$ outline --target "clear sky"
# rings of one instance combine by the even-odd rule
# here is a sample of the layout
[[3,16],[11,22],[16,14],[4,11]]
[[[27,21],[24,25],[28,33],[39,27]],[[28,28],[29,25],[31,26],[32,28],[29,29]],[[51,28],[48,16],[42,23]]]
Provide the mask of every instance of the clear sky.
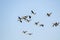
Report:
[[[58,21],[60,22],[60,0],[0,0],[0,37],[1,35],[0,40],[60,40],[60,26],[56,27],[52,27],[52,23]],[[18,22],[17,19],[18,16],[31,15],[31,10],[35,10],[33,11],[37,13],[36,14],[34,17],[33,15],[30,23],[28,23],[24,21],[23,22],[23,23]],[[45,26],[43,28],[38,26],[36,26],[35,27],[34,22],[38,21],[39,21],[39,22],[44,24]],[[31,36],[27,35],[25,35],[21,32],[24,30],[28,30],[27,31],[32,33],[32,35]],[[51,17],[47,17],[46,14],[48,12],[52,12],[52,13]]]

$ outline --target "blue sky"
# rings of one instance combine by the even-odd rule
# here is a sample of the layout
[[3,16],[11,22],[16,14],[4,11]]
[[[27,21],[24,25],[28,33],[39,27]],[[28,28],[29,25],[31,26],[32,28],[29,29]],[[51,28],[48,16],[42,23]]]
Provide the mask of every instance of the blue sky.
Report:
[[[1,3],[0,8],[0,12],[1,10],[0,15],[0,21],[1,19],[0,24],[0,35],[1,35],[0,39],[3,40],[60,40],[60,26],[56,27],[53,28],[52,25],[53,22],[59,21],[60,23],[60,0],[0,0],[0,5]],[[17,18],[18,16],[31,15],[31,10],[35,10],[33,11],[36,12],[36,15],[32,16],[31,22],[29,23],[25,22],[25,21],[22,23],[21,23],[17,21],[18,19]],[[45,24],[45,26],[43,28],[38,26],[35,26],[34,23],[35,22],[38,21],[41,23]],[[34,35],[28,36],[29,35],[25,35],[21,32],[24,30],[28,30],[28,32],[30,32]],[[52,12],[52,13],[51,17],[47,17],[46,14],[48,12]]]

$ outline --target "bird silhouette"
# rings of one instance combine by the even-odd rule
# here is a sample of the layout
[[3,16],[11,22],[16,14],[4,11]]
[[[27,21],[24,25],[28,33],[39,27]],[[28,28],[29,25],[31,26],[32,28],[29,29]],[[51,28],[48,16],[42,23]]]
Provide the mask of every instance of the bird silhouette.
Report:
[[24,34],[28,32],[27,31],[23,31]]
[[31,19],[31,16],[28,17]]
[[55,26],[56,28],[59,24],[59,22],[55,22],[54,24],[53,22],[53,28]]
[[32,33],[28,33],[28,35],[32,35]]
[[35,22],[35,25],[38,25],[39,22]]
[[18,16],[18,22],[19,20],[22,24],[22,20],[20,19],[23,19]]
[[33,10],[31,10],[31,13],[35,15],[36,13],[35,14]]
[[28,16],[23,16],[22,19],[26,20]]
[[44,27],[44,24],[40,24],[40,26]]
[[52,13],[47,13],[47,16],[50,17]]
[[26,19],[27,22],[30,22],[30,20]]

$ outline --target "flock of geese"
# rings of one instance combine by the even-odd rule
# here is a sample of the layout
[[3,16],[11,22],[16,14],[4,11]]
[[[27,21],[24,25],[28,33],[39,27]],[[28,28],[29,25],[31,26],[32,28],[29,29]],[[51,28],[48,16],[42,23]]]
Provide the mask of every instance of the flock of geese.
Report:
[[[31,21],[31,17],[33,16],[29,15],[30,16],[24,15],[26,16],[20,17],[18,15],[18,20],[21,24],[23,21],[23,20],[27,21],[29,23]],[[60,26],[59,25],[60,23],[59,22],[55,22],[51,25],[54,27]],[[32,35],[32,33],[28,33],[28,31],[22,31],[25,35],[27,32],[28,35]],[[36,13],[32,10],[31,9],[31,14],[34,15],[36,15]],[[48,13],[46,14],[49,18],[50,17],[52,13]],[[35,25],[38,25],[39,24],[39,20],[38,22],[35,22]],[[40,24],[39,26],[44,27],[44,24]]]

